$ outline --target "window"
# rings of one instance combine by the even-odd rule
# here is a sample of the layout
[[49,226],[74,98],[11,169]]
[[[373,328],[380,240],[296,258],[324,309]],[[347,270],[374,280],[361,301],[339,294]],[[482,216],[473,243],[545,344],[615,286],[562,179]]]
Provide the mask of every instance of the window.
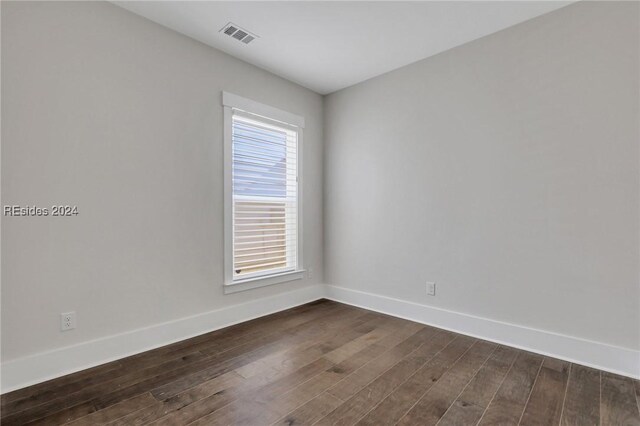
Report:
[[299,162],[303,120],[299,117],[225,92],[222,97],[225,108],[225,285],[227,290],[236,291],[301,278],[301,235]]

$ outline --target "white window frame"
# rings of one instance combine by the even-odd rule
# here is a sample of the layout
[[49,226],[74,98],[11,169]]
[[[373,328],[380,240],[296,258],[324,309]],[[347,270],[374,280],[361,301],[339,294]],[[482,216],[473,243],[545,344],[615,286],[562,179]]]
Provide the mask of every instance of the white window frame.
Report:
[[[303,131],[305,124],[305,118],[228,92],[222,92],[222,102],[224,110],[224,287],[224,293],[229,294],[270,285],[302,279],[305,271],[302,267],[303,263],[303,224],[302,193],[303,189],[302,168]],[[250,277],[239,280],[234,280],[233,267],[233,196],[232,159],[232,119],[234,110],[250,114],[297,128],[297,177],[298,181],[297,196],[297,269],[285,272],[256,277]]]

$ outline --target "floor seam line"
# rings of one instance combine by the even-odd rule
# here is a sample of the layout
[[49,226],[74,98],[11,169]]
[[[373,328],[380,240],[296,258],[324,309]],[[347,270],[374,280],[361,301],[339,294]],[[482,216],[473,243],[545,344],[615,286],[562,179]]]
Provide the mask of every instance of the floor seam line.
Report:
[[374,410],[388,398],[395,390],[399,388],[403,385],[408,381],[421,369],[428,363],[432,360],[452,343],[457,339],[457,336],[453,339],[446,345],[416,369],[414,373],[401,383],[397,386],[390,392],[380,401],[373,407],[369,410],[356,421],[356,424],[367,416],[370,412]]
[[501,345],[497,345],[493,350],[488,356],[482,364],[481,364],[467,383],[452,402],[439,419],[434,426],[437,426],[446,415],[447,413],[464,392],[483,367],[487,364],[491,357],[497,350]]
[[562,403],[561,411],[558,423],[558,425],[562,425],[562,420],[564,413],[564,411],[569,385],[571,378],[571,373],[573,365],[573,363],[569,363],[569,369],[567,375],[567,381],[565,385],[565,390]]
[[520,425],[527,407],[534,390],[541,371],[545,361],[546,357],[543,357],[542,362],[541,362],[537,372],[536,376],[532,385],[526,401],[523,407],[522,412],[519,419],[517,424]]
[[493,402],[495,398],[507,377],[512,370],[516,362],[519,358],[521,354],[522,353],[517,353],[510,365],[502,380],[485,408],[480,418],[476,424],[476,426],[480,424],[486,413]]
[[[420,349],[426,342],[419,345],[413,350],[404,356],[397,362],[376,376],[353,395],[351,395],[347,400],[343,401],[346,402],[350,400],[354,397],[361,391],[380,377],[412,354]],[[329,415],[334,411],[338,409],[341,406],[338,406],[324,417],[318,420],[311,425],[312,426],[314,425]],[[403,342],[407,340],[416,334],[425,329],[423,328],[405,339]],[[436,335],[443,331],[436,329],[437,331]],[[390,351],[396,347],[388,349]],[[456,336],[452,341],[458,337]],[[377,360],[380,357],[376,357]],[[384,353],[380,355],[381,357]],[[343,379],[344,380],[347,378]]]
[[[414,404],[411,405],[404,413],[393,425],[397,425],[424,397],[437,383],[437,381],[433,386],[421,394]],[[465,350],[463,354],[460,355],[442,375],[446,374],[455,363],[467,353],[471,348],[477,344],[481,340],[476,340],[470,347]],[[440,351],[441,352],[458,338],[457,335],[447,346]]]
[[[352,372],[352,374],[356,374],[370,363],[373,362],[388,353],[395,349],[395,348],[426,328],[427,327],[423,327],[423,328],[408,336],[396,345],[386,350],[373,359],[369,361]],[[372,382],[391,368],[392,368],[393,366],[386,370],[385,370],[368,382],[366,384],[363,388],[367,386]],[[335,396],[328,391],[336,386],[346,380],[348,376],[339,381],[333,386],[326,391],[333,396]],[[405,356],[409,355],[423,345],[420,345],[415,349]],[[341,398],[336,396],[337,398],[346,402],[346,401]]]

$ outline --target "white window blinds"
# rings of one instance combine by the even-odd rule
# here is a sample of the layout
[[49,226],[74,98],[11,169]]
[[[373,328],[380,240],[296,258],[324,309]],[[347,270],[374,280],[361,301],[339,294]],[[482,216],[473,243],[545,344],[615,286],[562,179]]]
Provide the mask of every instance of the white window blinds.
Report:
[[298,268],[298,131],[297,127],[233,109],[232,116],[232,261],[233,281],[294,271]]

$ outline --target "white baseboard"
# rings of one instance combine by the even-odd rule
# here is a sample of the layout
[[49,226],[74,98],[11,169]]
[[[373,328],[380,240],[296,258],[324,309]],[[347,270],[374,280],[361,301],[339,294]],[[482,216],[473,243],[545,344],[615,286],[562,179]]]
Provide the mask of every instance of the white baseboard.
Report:
[[280,311],[323,298],[325,290],[323,285],[316,285],[219,309],[201,314],[94,340],[5,362],[1,366],[1,389],[4,393],[136,354],[235,324]]
[[437,308],[384,296],[328,285],[326,298],[336,301],[402,318],[509,346],[630,377],[640,379],[640,351],[620,347],[546,331]]
[[289,292],[219,309],[201,314],[41,353],[1,363],[1,394],[139,353],[232,325],[323,298],[422,323],[463,334],[631,377],[640,379],[640,351],[628,349],[574,337],[437,308],[379,295],[328,285],[316,285]]

